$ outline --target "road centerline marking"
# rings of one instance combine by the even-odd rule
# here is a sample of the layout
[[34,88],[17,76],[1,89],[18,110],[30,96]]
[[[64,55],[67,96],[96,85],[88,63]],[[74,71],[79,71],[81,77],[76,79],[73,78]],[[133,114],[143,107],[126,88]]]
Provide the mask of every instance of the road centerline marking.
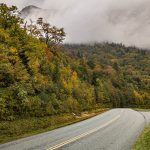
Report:
[[74,142],[78,140],[91,134],[109,125],[119,119],[121,115],[117,115],[116,117],[109,121],[105,123],[100,126],[90,130],[90,131],[84,133],[80,135],[74,137],[61,143],[51,147],[45,150],[55,150],[62,147],[66,145]]

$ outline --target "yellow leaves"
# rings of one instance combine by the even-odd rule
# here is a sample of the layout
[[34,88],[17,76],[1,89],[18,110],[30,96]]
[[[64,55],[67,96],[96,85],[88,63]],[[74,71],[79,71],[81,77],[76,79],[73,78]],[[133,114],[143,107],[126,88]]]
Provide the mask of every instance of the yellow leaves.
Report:
[[23,67],[18,63],[16,63],[14,69],[14,74],[16,79],[20,81],[25,81],[29,80],[29,76],[25,69],[23,69]]
[[101,66],[97,64],[94,69],[94,71],[96,71],[97,72],[102,70],[102,67]]
[[34,63],[35,66],[38,67],[39,67],[40,63],[39,65],[39,60],[37,58]]
[[63,79],[62,82],[64,87],[67,88],[68,83]]
[[61,70],[61,78],[66,80],[66,81],[70,79],[71,75],[71,69],[68,65],[68,67],[63,67]]
[[133,92],[135,96],[136,97],[141,99],[142,97],[138,92],[134,90]]
[[62,81],[64,89],[69,93],[71,94],[72,90],[73,87],[71,82],[67,82],[67,81],[63,79]]
[[73,81],[77,80],[78,76],[77,78],[77,73],[74,71],[72,75],[72,81]]
[[41,73],[36,73],[33,79],[35,80],[33,80],[35,84],[37,89],[39,90],[43,90],[47,88],[50,88],[52,85],[53,84],[52,81],[50,81],[47,77],[40,74]]
[[114,63],[118,63],[118,59],[114,58],[110,60],[112,61],[110,62]]
[[16,48],[12,47],[10,49],[10,53],[14,55],[18,54],[18,52]]
[[29,65],[31,69],[32,67],[33,72],[36,72],[34,73],[38,72],[39,68],[40,65],[39,60],[38,58],[32,58],[31,60],[30,58]]
[[70,93],[72,92],[73,88],[77,88],[79,85],[79,80],[76,72],[71,70],[70,67],[65,67],[67,68],[63,67],[61,70],[61,80],[64,88]]
[[71,82],[72,80],[73,87],[78,87],[79,83],[78,77],[76,72],[74,71],[71,77]]
[[[1,43],[6,42],[9,38],[9,36],[4,29],[0,28],[0,41]],[[0,22],[1,22],[1,21],[0,20]]]
[[143,95],[138,92],[135,90],[133,91],[136,101],[137,104],[143,104]]

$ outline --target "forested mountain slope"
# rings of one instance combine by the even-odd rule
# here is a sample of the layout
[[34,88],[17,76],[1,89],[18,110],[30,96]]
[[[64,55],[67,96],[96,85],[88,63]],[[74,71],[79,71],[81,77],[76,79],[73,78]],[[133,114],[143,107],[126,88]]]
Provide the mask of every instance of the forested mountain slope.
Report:
[[[149,51],[142,51],[135,48],[127,48],[121,45],[111,44],[80,45],[64,45],[61,49],[57,44],[57,48],[47,41],[33,36],[33,32],[29,34],[26,30],[26,27],[22,28],[21,26],[22,20],[15,14],[17,10],[16,7],[8,7],[5,5],[1,4],[0,9],[0,120],[14,120],[18,118],[29,117],[39,117],[73,112],[78,113],[85,110],[89,110],[97,107],[139,107],[150,108],[150,55]],[[33,27],[34,34],[39,35],[36,29],[36,26],[30,26],[30,30]],[[71,56],[67,54],[71,52]],[[64,52],[60,50],[66,50]],[[58,38],[57,40],[62,40]]]
[[82,45],[72,44],[64,45],[64,51],[69,52],[71,57],[78,61],[80,65],[80,69],[76,69],[79,75],[83,80],[88,82],[94,86],[95,91],[96,101],[105,104],[112,104],[113,107],[141,107],[150,108],[150,51],[136,48],[134,47],[126,47],[122,44],[106,43],[102,43],[100,44],[80,44]]
[[31,34],[27,34],[25,29],[20,27],[21,20],[11,13],[16,11],[16,7],[8,7],[2,4],[0,8],[0,13],[3,15],[0,15],[0,119],[5,120],[13,120],[17,118],[24,117],[34,116],[36,117],[63,113],[74,112],[79,112],[83,110],[88,110],[95,106],[94,89],[92,85],[87,82],[81,81],[77,73],[69,61],[70,58],[65,54],[59,51],[58,52],[59,48],[54,50],[53,46],[32,36]]

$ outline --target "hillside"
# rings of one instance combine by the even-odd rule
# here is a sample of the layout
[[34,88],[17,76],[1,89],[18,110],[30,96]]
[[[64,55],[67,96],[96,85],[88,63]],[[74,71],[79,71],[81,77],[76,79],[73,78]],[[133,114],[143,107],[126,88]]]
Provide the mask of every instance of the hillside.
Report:
[[79,45],[75,44],[65,45],[63,50],[69,52],[71,57],[78,61],[80,65],[80,70],[77,71],[79,75],[83,80],[88,82],[95,87],[95,91],[96,101],[100,103],[107,104],[113,104],[113,107],[139,107],[150,108],[150,51],[136,48],[134,47],[126,47],[122,44],[106,43],[99,44],[92,44],[94,45],[83,44]]
[[[16,15],[11,15],[10,11],[16,12],[17,8],[15,7],[8,8],[6,5],[2,4],[0,7],[0,19],[1,23],[0,30],[0,120],[13,120],[24,117],[38,117],[56,115],[56,114],[71,113],[71,112],[78,113],[84,110],[88,110],[93,108],[96,104],[94,97],[94,93],[93,86],[87,82],[81,81],[77,73],[71,64],[72,64],[70,57],[63,53],[58,49],[54,49],[52,44],[46,44],[45,41],[41,41],[33,36],[26,33],[26,30],[21,28],[20,25],[22,21]],[[2,17],[7,14],[7,19]]]
[[[131,47],[126,47],[122,45],[113,44],[78,45],[64,45],[61,49],[59,45],[54,49],[52,44],[37,38],[31,34],[27,34],[26,29],[22,29],[19,25],[23,22],[15,15],[13,15],[9,12],[18,10],[14,7],[8,9],[6,5],[1,5],[0,10],[0,19],[1,23],[0,30],[0,120],[14,120],[19,118],[51,116],[59,114],[70,113],[79,113],[83,111],[94,109],[96,107],[133,107],[150,108],[150,52]],[[8,18],[3,18],[4,14],[5,12]],[[7,9],[7,11],[1,11]]]

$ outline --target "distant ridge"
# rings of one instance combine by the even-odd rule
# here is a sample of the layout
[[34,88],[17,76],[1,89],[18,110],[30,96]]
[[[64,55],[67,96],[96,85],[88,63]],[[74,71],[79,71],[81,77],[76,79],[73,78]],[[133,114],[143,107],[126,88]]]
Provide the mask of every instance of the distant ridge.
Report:
[[42,17],[47,18],[47,16],[54,16],[57,12],[57,10],[50,9],[46,9],[40,8],[36,6],[32,5],[30,5],[25,7],[21,10],[20,14],[21,12],[21,18],[25,19],[29,17],[31,18]]
[[42,9],[38,7],[33,5],[30,5],[25,7],[21,10],[20,14],[21,12],[21,17],[24,18],[26,18],[28,15],[36,13],[41,11]]
[[25,7],[20,11],[23,12],[28,11],[32,9],[40,10],[41,8],[38,7],[33,5],[30,5]]

